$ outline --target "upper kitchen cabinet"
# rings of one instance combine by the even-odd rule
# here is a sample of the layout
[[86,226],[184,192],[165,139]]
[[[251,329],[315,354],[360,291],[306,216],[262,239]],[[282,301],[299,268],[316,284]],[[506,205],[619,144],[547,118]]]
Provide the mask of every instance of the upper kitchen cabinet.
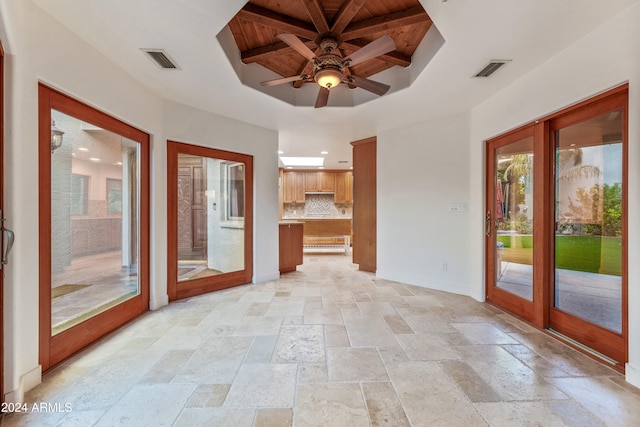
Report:
[[332,172],[305,172],[305,192],[335,192],[335,174]]
[[305,203],[305,173],[293,171],[284,171],[283,176],[283,203]]
[[352,203],[353,199],[353,191],[352,187],[353,181],[353,176],[352,172],[348,171],[342,172],[335,172],[335,184],[334,203],[343,204]]

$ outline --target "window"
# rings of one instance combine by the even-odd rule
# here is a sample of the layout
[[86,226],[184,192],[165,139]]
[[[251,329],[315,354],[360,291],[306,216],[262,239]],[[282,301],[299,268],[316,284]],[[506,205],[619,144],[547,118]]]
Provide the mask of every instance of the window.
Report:
[[89,176],[77,174],[71,174],[70,211],[71,215],[87,215]]
[[244,220],[244,214],[245,210],[244,201],[244,165],[241,163],[226,163],[224,169],[225,195],[226,206],[225,213],[225,220]]
[[106,191],[107,195],[107,208],[108,214],[122,214],[122,180],[118,179],[107,178],[106,183],[107,187]]

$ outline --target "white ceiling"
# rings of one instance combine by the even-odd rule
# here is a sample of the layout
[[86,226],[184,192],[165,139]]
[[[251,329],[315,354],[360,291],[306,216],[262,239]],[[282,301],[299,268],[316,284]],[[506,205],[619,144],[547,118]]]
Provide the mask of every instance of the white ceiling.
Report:
[[[280,149],[290,156],[317,156],[323,149],[328,151],[326,168],[339,168],[338,160],[351,160],[351,141],[375,135],[379,131],[468,111],[504,87],[528,72],[637,0],[447,0],[420,0],[445,42],[410,87],[354,107],[296,107],[243,85],[239,80],[216,37],[238,10],[245,4],[245,0],[32,0],[116,63],[125,64],[130,74],[164,98],[278,131],[280,135]],[[161,70],[142,53],[141,48],[163,48],[182,68],[178,71]],[[513,61],[488,79],[470,78],[491,59],[509,59]]]

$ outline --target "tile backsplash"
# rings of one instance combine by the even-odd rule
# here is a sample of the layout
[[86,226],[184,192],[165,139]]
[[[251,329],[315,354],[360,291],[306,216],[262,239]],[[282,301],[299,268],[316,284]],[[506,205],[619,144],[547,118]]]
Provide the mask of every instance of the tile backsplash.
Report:
[[284,204],[283,218],[352,218],[352,204],[336,205],[334,202],[334,198],[333,194],[307,194],[305,204]]

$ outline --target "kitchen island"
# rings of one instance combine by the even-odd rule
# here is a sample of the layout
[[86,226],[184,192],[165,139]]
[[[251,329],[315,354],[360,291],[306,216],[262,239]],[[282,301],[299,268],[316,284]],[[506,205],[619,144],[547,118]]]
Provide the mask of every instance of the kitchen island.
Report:
[[346,254],[350,253],[350,246],[352,230],[352,218],[298,218],[297,221],[304,222],[303,234],[304,238],[304,248],[310,249],[313,248],[340,248]]

